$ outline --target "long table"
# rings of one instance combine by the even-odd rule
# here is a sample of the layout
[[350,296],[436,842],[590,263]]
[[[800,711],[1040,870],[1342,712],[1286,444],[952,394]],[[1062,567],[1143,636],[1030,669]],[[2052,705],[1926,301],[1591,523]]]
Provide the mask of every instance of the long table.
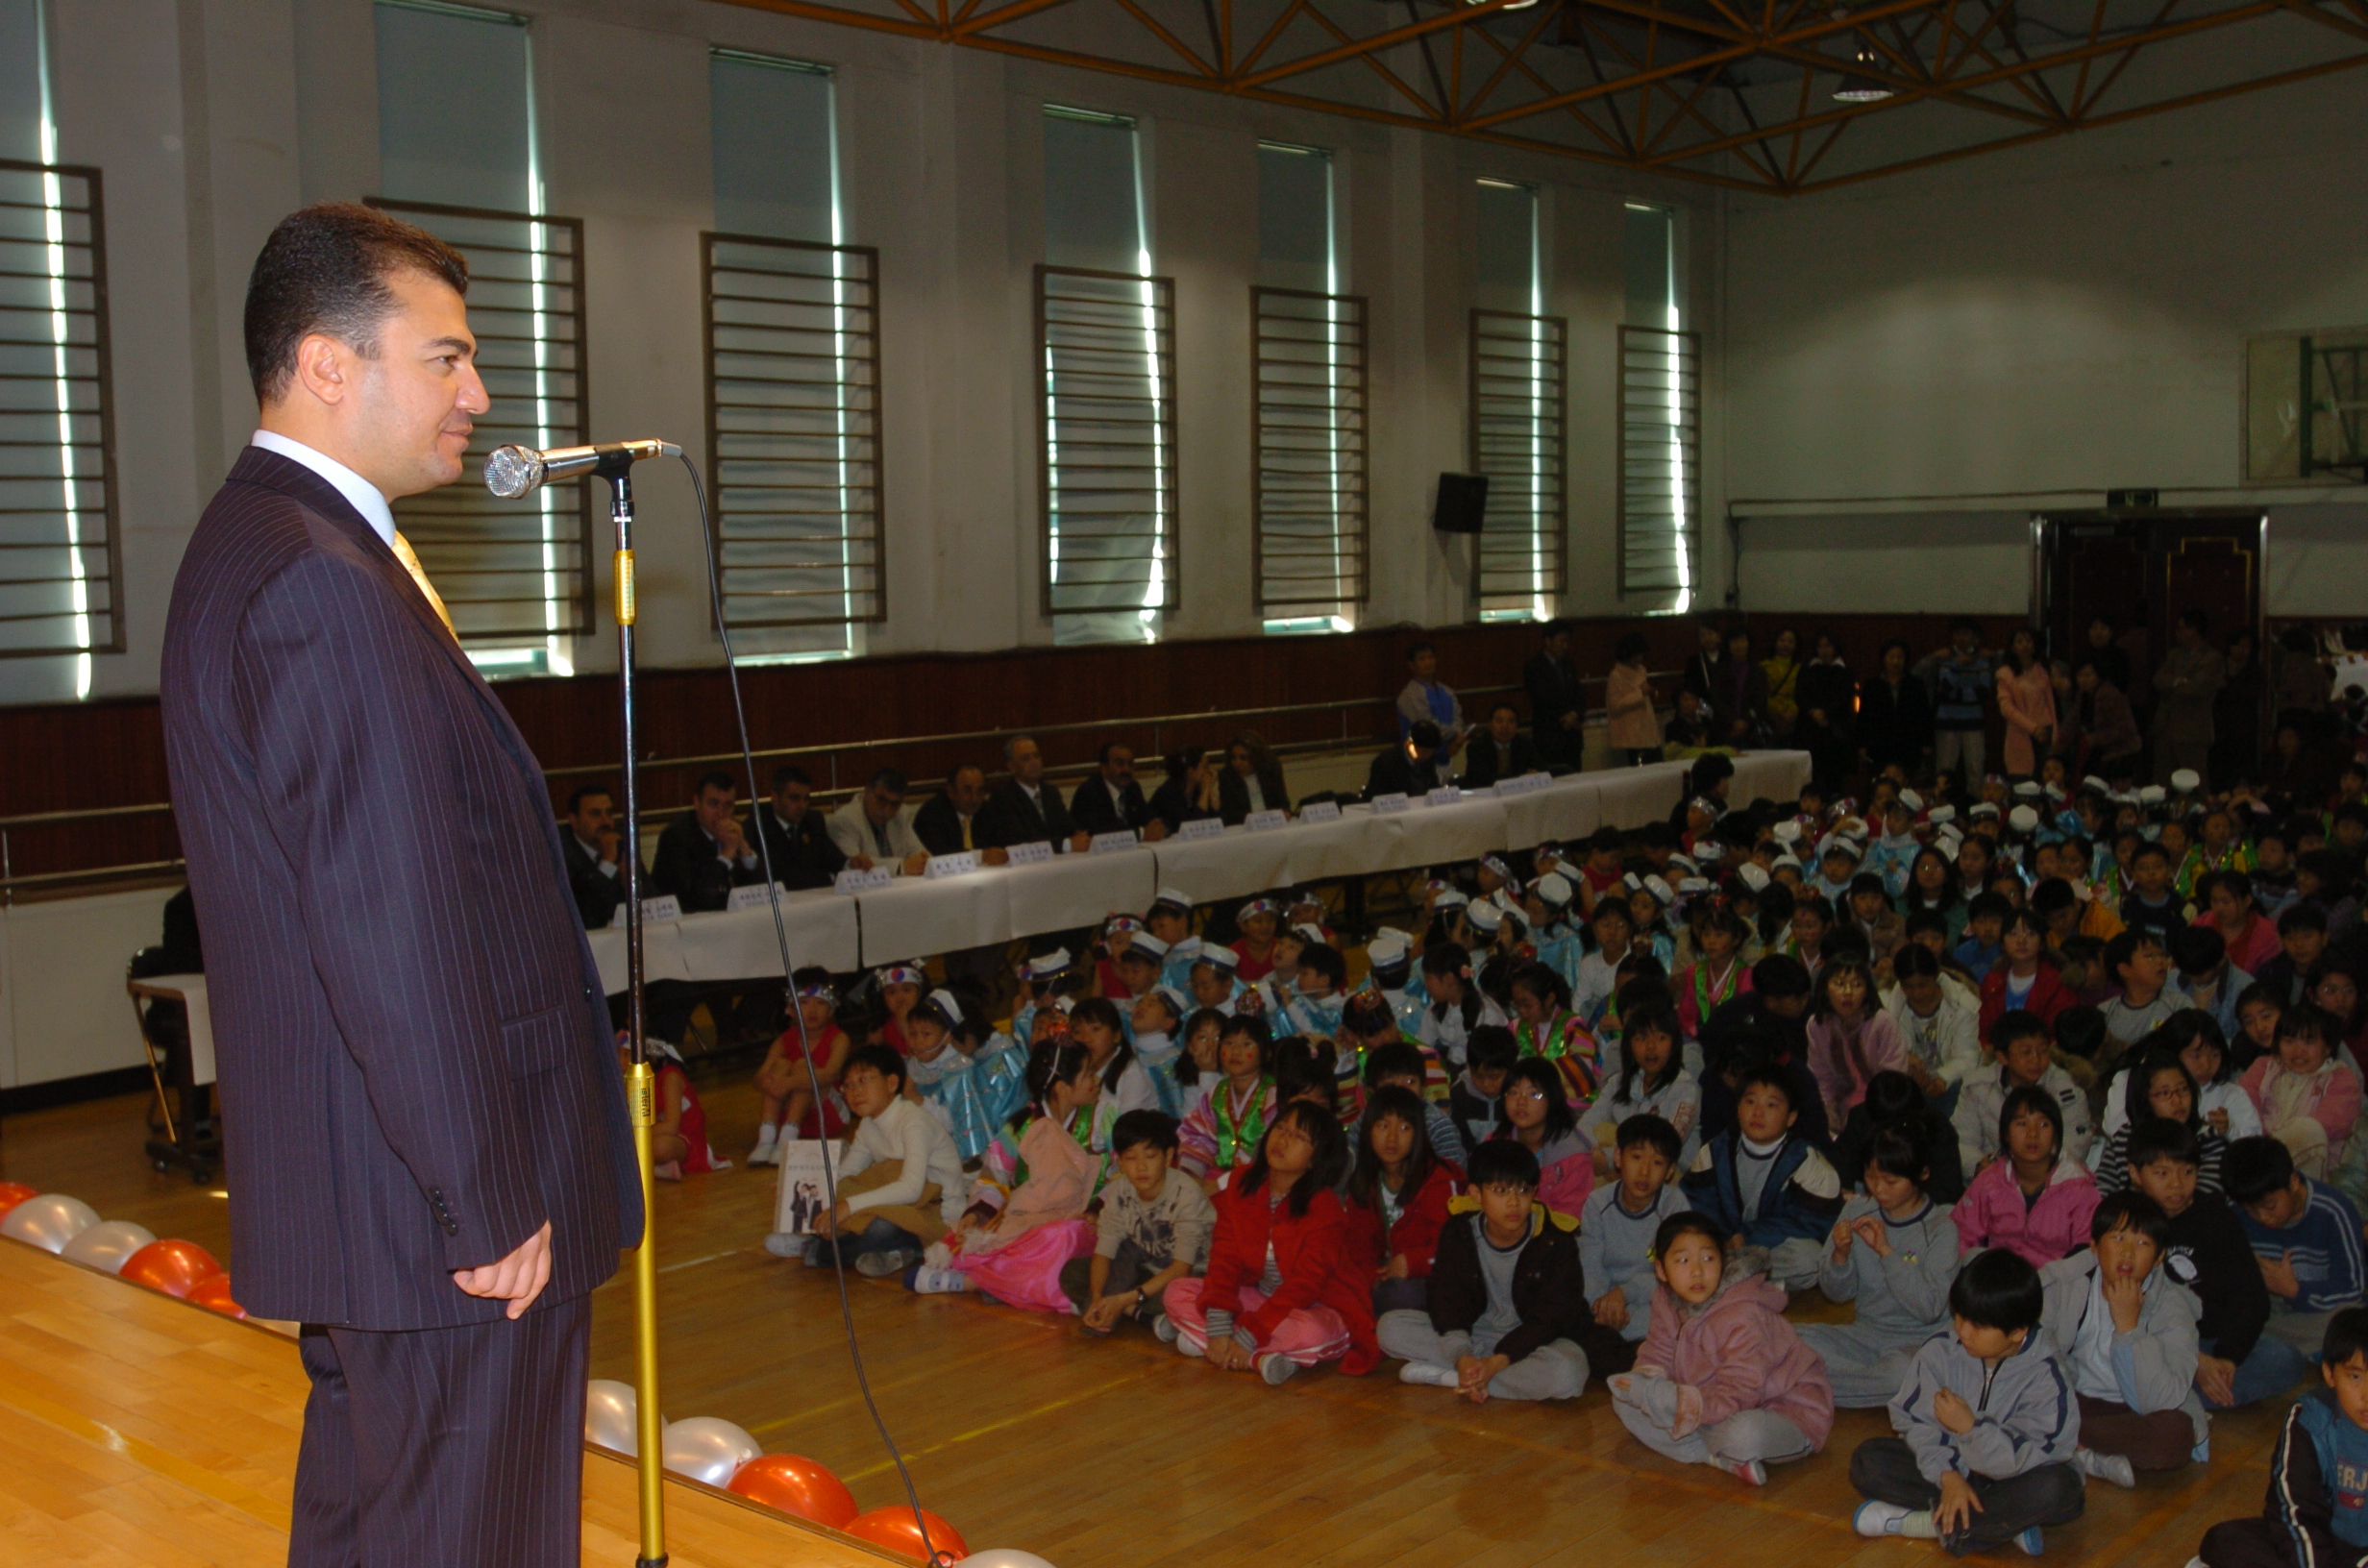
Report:
[[[839,971],[1098,924],[1111,913],[1145,911],[1159,887],[1172,887],[1202,904],[1284,887],[1469,860],[1488,852],[1580,839],[1605,823],[1627,830],[1668,816],[1683,787],[1686,764],[1663,764],[1566,775],[1527,794],[1468,793],[1457,802],[1385,814],[1353,804],[1332,822],[1299,821],[1261,833],[1235,827],[1202,840],[1171,839],[1114,853],[1058,856],[1046,863],[987,869],[941,879],[899,877],[886,889],[852,894],[820,892],[785,893],[780,903],[793,961]],[[762,907],[644,922],[645,976],[651,980],[722,981],[781,974],[772,913]],[[1738,755],[1731,796],[1736,802],[1794,797],[1811,775],[1807,752],[1785,750]],[[603,983],[614,994],[627,987],[625,932],[616,927],[590,934]]]

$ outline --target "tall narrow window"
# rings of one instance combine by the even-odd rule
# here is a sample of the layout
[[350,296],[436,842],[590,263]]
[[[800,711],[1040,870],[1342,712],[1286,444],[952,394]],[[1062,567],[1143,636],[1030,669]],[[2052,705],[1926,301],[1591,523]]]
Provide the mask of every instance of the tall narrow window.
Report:
[[1620,330],[1620,366],[1616,588],[1619,597],[1659,600],[1657,607],[1682,614],[1690,608],[1699,576],[1699,334],[1685,330],[1674,212],[1666,208],[1631,204],[1625,209],[1626,324]]
[[481,485],[481,458],[493,447],[512,443],[542,448],[586,441],[581,221],[544,213],[528,25],[510,13],[424,0],[379,0],[376,7],[382,192],[373,203],[434,233],[462,253],[470,267],[469,313],[492,410],[477,422],[461,482],[396,503],[396,521],[443,598],[471,658],[488,674],[572,674],[572,639],[591,627],[592,485],[551,485],[517,501],[496,500]]
[[1352,630],[1354,611],[1368,596],[1366,300],[1341,292],[1331,154],[1320,149],[1263,143],[1258,149],[1260,281],[1252,289],[1254,413],[1253,566],[1255,599],[1269,633]]
[[1164,612],[1174,606],[1178,587],[1173,282],[1153,274],[1137,129],[1132,119],[1048,106],[1045,118],[1047,259],[1036,272],[1043,492],[1042,611],[1052,620],[1056,644],[1158,640]]
[[113,466],[104,235],[99,170],[59,164],[41,0],[0,0],[0,656],[70,655],[76,697],[90,695],[94,652],[122,652],[121,569]]
[[1526,185],[1483,179],[1477,190],[1478,294],[1483,304],[1470,312],[1468,415],[1471,463],[1490,481],[1483,528],[1477,539],[1474,589],[1481,620],[1548,619],[1566,585],[1566,322],[1546,314],[1538,192]]
[[878,398],[877,252],[843,243],[832,83],[829,67],[719,50],[710,58],[716,231],[703,236],[706,379],[716,553],[735,655],[749,662],[788,662],[859,654],[862,625],[885,620]]

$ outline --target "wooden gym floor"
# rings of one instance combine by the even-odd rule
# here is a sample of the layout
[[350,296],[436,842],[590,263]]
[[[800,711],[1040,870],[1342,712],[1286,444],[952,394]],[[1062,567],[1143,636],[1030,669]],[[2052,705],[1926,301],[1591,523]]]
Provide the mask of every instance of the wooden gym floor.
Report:
[[[1926,1543],[1861,1541],[1849,1529],[1848,1451],[1888,1428],[1881,1412],[1842,1412],[1826,1454],[1776,1471],[1764,1490],[1661,1459],[1628,1439],[1597,1385],[1573,1405],[1469,1405],[1436,1389],[1399,1385],[1393,1363],[1362,1380],[1319,1368],[1277,1389],[1183,1359],[1139,1331],[1089,1341],[1073,1323],[956,1297],[921,1297],[850,1273],[850,1295],[873,1390],[928,1507],[961,1530],[971,1547],[1024,1546],[1063,1568],[1226,1568],[1226,1564],[1486,1568],[1575,1561],[1677,1568],[1742,1556],[1757,1568],[1903,1565],[1939,1560]],[[802,1453],[836,1469],[867,1509],[899,1500],[897,1482],[863,1408],[844,1347],[831,1275],[766,1255],[773,1173],[739,1169],[659,1187],[663,1402],[670,1416],[718,1415],[741,1424],[770,1450]],[[79,1196],[102,1213],[229,1253],[224,1202],[180,1176],[154,1175],[140,1157],[142,1100],[127,1097],[9,1117],[0,1143],[0,1177]],[[2049,1533],[2050,1561],[2177,1568],[2214,1520],[2259,1511],[2281,1408],[2260,1408],[2215,1421],[2212,1462],[2122,1491],[2092,1482],[2085,1519]],[[82,1474],[83,1504],[70,1522],[52,1520],[55,1422],[0,1423],[0,1534],[68,1548],[73,1531],[119,1547],[89,1561],[271,1561],[263,1553],[205,1556],[188,1515],[224,1512],[150,1473]],[[594,1375],[630,1380],[629,1301],[620,1277],[596,1296]],[[737,1161],[753,1127],[754,1100],[736,1080],[702,1086],[719,1152]],[[238,1378],[300,1383],[292,1350],[265,1340],[240,1346]],[[587,1540],[585,1562],[630,1560],[629,1494],[604,1541]],[[160,1417],[207,1433],[253,1418],[201,1407]],[[185,1556],[150,1556],[129,1543],[165,1518]],[[227,1483],[285,1501],[286,1478],[233,1469]],[[0,1272],[0,1323],[22,1313],[25,1285],[14,1270]],[[13,1365],[0,1382],[0,1417],[19,1384]],[[780,1560],[769,1553],[718,1560],[726,1568]]]

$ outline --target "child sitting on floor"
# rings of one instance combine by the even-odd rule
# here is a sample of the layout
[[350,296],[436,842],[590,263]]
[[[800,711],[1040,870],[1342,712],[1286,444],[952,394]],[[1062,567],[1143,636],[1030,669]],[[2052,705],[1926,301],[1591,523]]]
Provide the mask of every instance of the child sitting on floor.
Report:
[[1550,1210],[1574,1218],[1580,1214],[1594,1182],[1594,1164],[1587,1138],[1579,1132],[1570,1104],[1564,1096],[1565,1078],[1554,1064],[1539,1057],[1525,1057],[1515,1063],[1505,1081],[1502,1098],[1504,1120],[1492,1140],[1508,1139],[1521,1143],[1538,1161],[1542,1171],[1536,1197]]
[[2113,1081],[2122,1087],[2122,1127],[2091,1149],[2099,1190],[2107,1194],[2129,1188],[2128,1142],[2134,1125],[2157,1117],[2190,1127],[2197,1136],[2202,1163],[2199,1174],[2200,1189],[2216,1195],[2221,1189],[2221,1170],[2227,1141],[2204,1121],[2199,1112],[2197,1088],[2174,1043],[2159,1040],[2159,1030],[2139,1054],[2136,1064]]
[[1677,1130],[1682,1145],[1676,1160],[1681,1170],[1689,1164],[1698,1144],[1697,1123],[1702,1092],[1699,1081],[1685,1071],[1680,1052],[1683,1036],[1677,1012],[1665,1002],[1657,1000],[1638,1004],[1626,1017],[1618,1065],[1579,1120],[1579,1130],[1593,1145],[1597,1175],[1609,1178],[1616,1165],[1612,1135],[1632,1116],[1650,1114]]
[[1738,1126],[1703,1144],[1682,1185],[1691,1204],[1717,1225],[1731,1246],[1768,1248],[1767,1276],[1788,1290],[1805,1289],[1822,1274],[1824,1245],[1843,1203],[1838,1176],[1824,1155],[1797,1135],[1792,1079],[1781,1068],[1760,1064],[1746,1069],[1739,1078]]
[[1852,1518],[1859,1535],[1935,1539],[1953,1556],[2014,1543],[2032,1556],[2043,1552],[2043,1527],[2076,1521],[2084,1509],[2083,1475],[2072,1462],[2080,1437],[2080,1416],[2068,1372],[2041,1328],[2045,1295],[2036,1269],[2015,1253],[1994,1248],[1968,1259],[1949,1290],[1951,1331],[1929,1338],[1917,1352],[1888,1413],[1897,1436],[1867,1439],[1851,1456],[1851,1482],[1866,1499]]
[[1028,1073],[1030,1104],[1007,1122],[987,1153],[957,1229],[931,1243],[906,1283],[921,1294],[980,1290],[1011,1305],[1063,1314],[1076,1310],[1059,1285],[1063,1265],[1093,1248],[1095,1224],[1082,1217],[1100,1183],[1105,1162],[1090,1149],[1101,1083],[1086,1047],[1056,1036],[1033,1047]]
[[[1373,1093],[1384,1087],[1401,1087],[1416,1094],[1422,1107],[1424,1126],[1434,1151],[1443,1160],[1461,1166],[1469,1156],[1457,1124],[1441,1104],[1430,1098],[1437,1064],[1411,1041],[1402,1038],[1369,1047],[1363,1055],[1369,1106]],[[1446,1085],[1440,1084],[1439,1099],[1446,1098]]]
[[1599,1373],[1624,1371],[1649,1328],[1651,1298],[1657,1284],[1652,1268],[1652,1245],[1661,1221],[1688,1209],[1687,1198],[1674,1183],[1682,1143],[1675,1128],[1660,1116],[1641,1113],[1617,1123],[1615,1178],[1591,1192],[1582,1213],[1579,1241],[1582,1271],[1592,1295],[1591,1311],[1595,1323],[1621,1337],[1627,1353],[1616,1360],[1600,1351],[1593,1357]]
[[2190,1568],[2299,1568],[2303,1565],[2356,1564],[2368,1556],[2368,1490],[2360,1482],[2368,1472],[2368,1310],[2355,1308],[2336,1313],[2328,1326],[2320,1373],[2325,1388],[2314,1388],[2289,1409],[2272,1454],[2265,1515],[2223,1522],[2209,1529]]
[[1446,1108],[1456,1126],[1459,1139],[1468,1152],[1496,1133],[1503,1123],[1502,1096],[1508,1073],[1518,1059],[1518,1048],[1510,1029],[1496,1025],[1477,1028],[1469,1041],[1465,1065],[1450,1087]]
[[1882,1011],[1872,970],[1864,959],[1837,953],[1817,972],[1807,1029],[1809,1066],[1820,1088],[1829,1125],[1839,1127],[1850,1110],[1863,1098],[1866,1082],[1879,1070],[1909,1070],[1909,1058],[1896,1022]]
[[1279,1103],[1271,1071],[1273,1047],[1263,1017],[1235,1016],[1222,1021],[1217,1053],[1220,1076],[1208,1086],[1206,1096],[1184,1116],[1179,1132],[1181,1167],[1199,1181],[1205,1191],[1213,1191],[1225,1174],[1249,1164]]
[[1087,1049],[1100,1080],[1105,1125],[1098,1130],[1098,1147],[1106,1142],[1109,1122],[1128,1110],[1159,1109],[1158,1095],[1150,1077],[1128,1040],[1116,1003],[1104,997],[1089,997],[1077,1002],[1069,1018],[1071,1039]]
[[1207,1276],[1178,1280],[1166,1292],[1158,1336],[1223,1370],[1255,1370],[1270,1385],[1278,1385],[1303,1368],[1339,1358],[1344,1373],[1361,1376],[1378,1362],[1369,1286],[1346,1267],[1344,1208],[1336,1191],[1348,1159],[1339,1123],[1320,1105],[1295,1101],[1279,1109],[1252,1160],[1219,1197]]
[[1375,1090],[1360,1121],[1356,1156],[1345,1187],[1347,1251],[1354,1268],[1371,1281],[1375,1315],[1421,1306],[1440,1236],[1464,1173],[1437,1154],[1426,1132],[1425,1104],[1408,1088],[1393,1085]]
[[2086,1097],[2062,1067],[2056,1065],[2049,1028],[2033,1014],[2017,1010],[2003,1014],[1993,1025],[1988,1038],[1995,1061],[1966,1076],[1951,1117],[1959,1137],[1961,1164],[1969,1181],[2001,1156],[2000,1116],[2007,1097],[2017,1089],[2035,1086],[2053,1101],[2066,1154],[2078,1163],[2090,1143],[2090,1120]]
[[1400,1381],[1456,1389],[1476,1404],[1490,1399],[1544,1400],[1575,1398],[1584,1390],[1591,1367],[1580,1341],[1591,1327],[1573,1228],[1576,1220],[1537,1204],[1538,1164],[1528,1149],[1510,1139],[1483,1144],[1472,1159],[1472,1192],[1457,1200],[1440,1237],[1424,1308],[1391,1311],[1379,1322],[1382,1353],[1406,1360]]
[[[838,1137],[846,1128],[845,1107],[834,1090],[853,1042],[835,1023],[836,991],[828,971],[816,966],[798,969],[791,979],[799,1017],[769,1047],[753,1079],[761,1099],[757,1142],[746,1160],[749,1166],[779,1164],[778,1143],[802,1137]],[[823,1092],[819,1111],[808,1070],[808,1062]]]
[[2156,1201],[2170,1220],[2164,1272],[2193,1289],[2199,1301],[2197,1389],[2208,1409],[2246,1405],[2289,1389],[2306,1368],[2302,1354],[2284,1341],[2264,1332],[2270,1313],[2270,1298],[2236,1210],[2221,1195],[2197,1189],[2202,1150],[2192,1127],[2157,1117],[2137,1124],[2129,1140],[2129,1164],[2133,1187]]
[[1765,1465],[1802,1458],[1822,1448],[1834,1422],[1834,1403],[1822,1363],[1784,1318],[1785,1292],[1728,1258],[1722,1227],[1705,1215],[1687,1212],[1665,1220],[1655,1236],[1654,1271],[1660,1286],[1652,1301],[1651,1325],[1633,1370],[1608,1379],[1616,1412],[1630,1433],[1654,1451],[1680,1462],[1714,1464],[1752,1485],[1765,1484]]
[[2282,1011],[2276,1027],[2274,1055],[2257,1060],[2243,1077],[2243,1086],[2258,1113],[2263,1131],[2288,1147],[2297,1170],[2312,1180],[2325,1180],[2341,1164],[2347,1141],[2361,1111],[2361,1085],[2357,1074],[2335,1056],[2342,1041],[2338,1022],[2312,1004],[2301,1003]]
[[2191,1291],[2159,1272],[2171,1227],[2160,1207],[2143,1193],[2128,1190],[2105,1197],[2090,1218],[2091,1248],[2042,1267],[2043,1330],[2064,1361],[2078,1397],[2082,1443],[2074,1461],[2087,1475],[2126,1488],[2134,1486],[2135,1471],[2164,1471],[2208,1458],[2208,1419],[2193,1384],[2198,1366],[2197,1302]]
[[1105,1187],[1091,1258],[1073,1259],[1061,1269],[1061,1286],[1079,1311],[1087,1333],[1107,1335],[1122,1317],[1156,1326],[1163,1293],[1169,1285],[1206,1267],[1215,1212],[1196,1183],[1174,1165],[1178,1144],[1174,1120],[1158,1112],[1135,1111],[1120,1116],[1110,1138],[1120,1177]]
[[891,1278],[904,1273],[927,1244],[946,1235],[960,1218],[965,1186],[960,1154],[941,1121],[906,1094],[907,1063],[891,1047],[874,1043],[850,1052],[840,1086],[850,1111],[859,1119],[835,1170],[836,1207],[815,1217],[812,1237],[768,1236],[767,1248],[783,1256],[802,1251],[810,1266],[828,1263],[835,1235],[838,1256],[867,1277]]
[[963,1160],[979,1159],[999,1129],[1025,1101],[1025,1053],[1001,1035],[991,1034],[984,1018],[985,1002],[974,994],[957,995],[952,990],[938,990],[909,1011],[902,1023],[907,1044],[908,1092],[948,1126]]
[[2061,1118],[2056,1100],[2043,1087],[2024,1086],[2010,1090],[2000,1113],[1999,1141],[2005,1152],[1969,1182],[1964,1198],[1952,1212],[1965,1252],[1991,1246],[2005,1246],[2039,1268],[2086,1244],[2089,1222],[2101,1196],[2086,1166],[2061,1153]]
[[2239,1140],[2231,1146],[2223,1170],[2228,1194],[2239,1207],[2247,1237],[2273,1300],[2266,1331],[2309,1358],[2318,1355],[2321,1337],[2334,1312],[2363,1304],[2364,1272],[2361,1215],[2338,1190],[2298,1172],[2285,1143],[2267,1136]]
[[1819,1285],[1827,1300],[1857,1303],[1853,1323],[1805,1325],[1799,1336],[1824,1360],[1838,1408],[1883,1408],[1896,1395],[1918,1348],[1947,1325],[1947,1297],[1959,1266],[1959,1237],[1948,1209],[1928,1197],[1929,1166],[1920,1144],[1899,1126],[1884,1126],[1869,1138],[1862,1172],[1866,1194],[1849,1199],[1833,1230]]

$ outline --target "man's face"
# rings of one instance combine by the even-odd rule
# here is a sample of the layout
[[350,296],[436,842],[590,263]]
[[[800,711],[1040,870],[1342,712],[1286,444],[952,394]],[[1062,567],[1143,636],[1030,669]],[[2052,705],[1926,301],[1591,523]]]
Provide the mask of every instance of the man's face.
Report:
[[585,796],[569,819],[575,833],[587,844],[599,845],[603,835],[612,830],[613,809],[611,797],[604,793]]
[[1489,729],[1493,740],[1499,745],[1509,746],[1515,739],[1518,725],[1517,714],[1510,707],[1500,705],[1492,711],[1489,722]]
[[299,372],[326,362],[334,372],[317,393],[293,385],[289,398],[317,396],[330,403],[345,449],[335,454],[393,500],[450,484],[459,478],[475,417],[487,411],[490,401],[473,361],[478,345],[468,327],[464,301],[447,283],[404,267],[385,276],[394,307],[380,325],[374,354],[365,355],[323,333],[307,338],[299,350]]
[[1113,788],[1122,790],[1133,782],[1133,754],[1130,748],[1121,746],[1113,746],[1100,766],[1102,776]]
[[1436,747],[1422,744],[1410,737],[1406,744],[1406,749],[1410,759],[1418,764],[1429,761],[1435,753]]
[[1971,628],[1960,627],[1952,632],[1952,646],[1961,655],[1971,654],[1978,643],[1978,633]]
[[811,786],[793,780],[787,780],[777,786],[772,797],[772,807],[775,817],[785,825],[794,825],[802,821],[810,804]]
[[1009,764],[1014,777],[1024,785],[1034,788],[1041,779],[1044,767],[1039,747],[1032,739],[1024,739],[1014,744],[1010,753]]
[[1698,629],[1697,640],[1700,652],[1706,656],[1716,657],[1721,651],[1723,639],[1716,627],[1705,626]]
[[949,781],[948,792],[957,812],[964,817],[974,816],[983,804],[985,791],[982,772],[975,768],[962,768]]
[[1552,657],[1559,659],[1567,656],[1569,649],[1569,635],[1566,632],[1557,632],[1544,639],[1544,649]]
[[1411,671],[1417,680],[1426,683],[1432,682],[1436,674],[1438,662],[1435,650],[1425,649],[1415,653],[1409,661]]
[[710,838],[719,836],[723,825],[733,814],[734,796],[732,790],[711,786],[701,790],[694,803],[699,825]]
[[865,813],[869,821],[876,825],[884,826],[896,814],[902,804],[902,794],[875,783],[866,787],[863,796]]

